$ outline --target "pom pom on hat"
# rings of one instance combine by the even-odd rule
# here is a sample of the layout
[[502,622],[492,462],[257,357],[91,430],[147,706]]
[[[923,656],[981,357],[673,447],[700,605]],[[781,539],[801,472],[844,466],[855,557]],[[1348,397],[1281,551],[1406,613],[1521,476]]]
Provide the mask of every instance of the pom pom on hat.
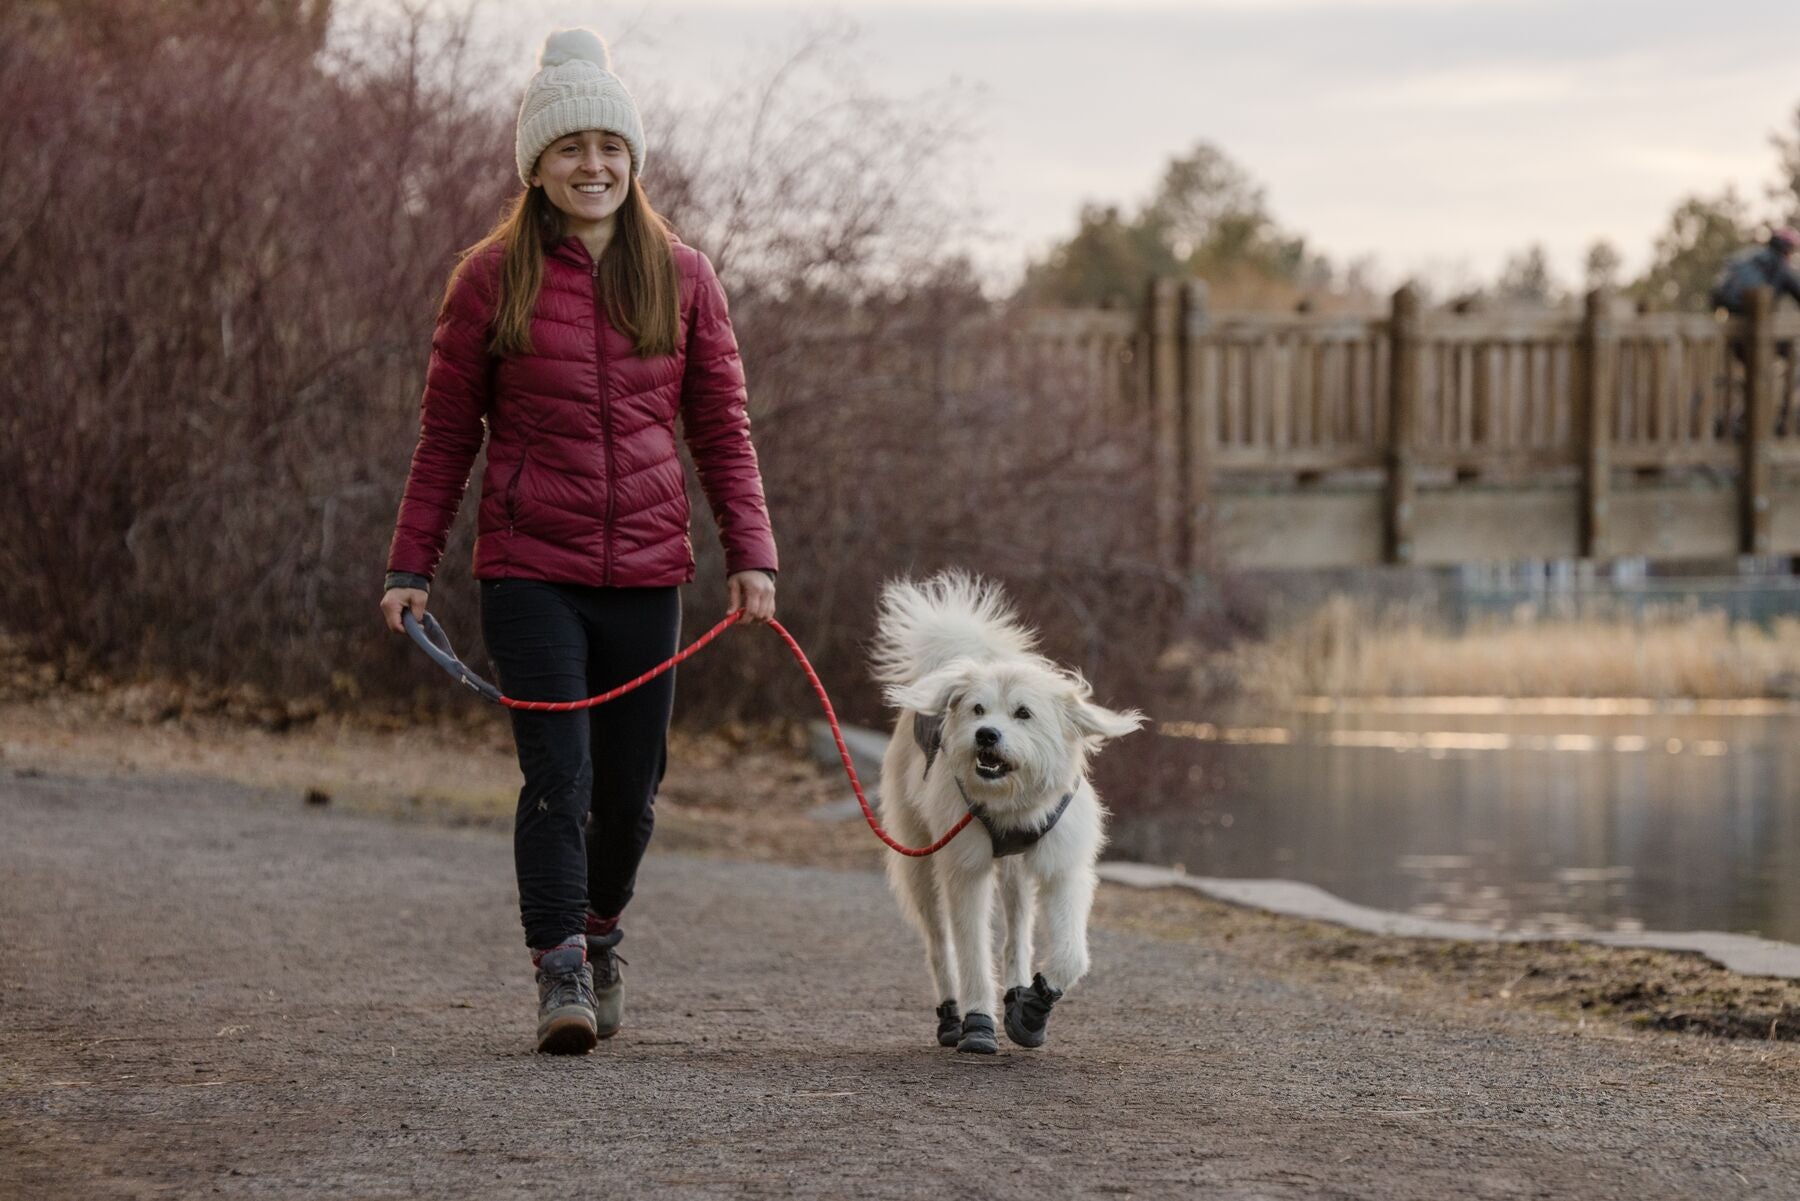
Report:
[[539,155],[553,140],[584,130],[606,130],[620,135],[630,147],[633,173],[642,173],[645,159],[645,138],[636,105],[622,82],[612,73],[610,52],[604,40],[591,29],[578,28],[556,31],[547,38],[540,56],[540,68],[528,85],[521,102],[515,139],[516,163],[520,180],[528,186]]
[[611,71],[611,56],[605,41],[594,31],[582,27],[553,32],[547,39],[539,59],[540,68],[554,67],[573,61],[591,62],[606,71]]

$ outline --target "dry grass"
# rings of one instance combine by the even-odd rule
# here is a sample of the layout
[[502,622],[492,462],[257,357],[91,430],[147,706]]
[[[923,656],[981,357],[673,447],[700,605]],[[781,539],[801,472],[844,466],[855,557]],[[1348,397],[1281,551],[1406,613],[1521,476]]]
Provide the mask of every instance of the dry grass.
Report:
[[1579,696],[1715,699],[1793,696],[1800,688],[1800,619],[1781,618],[1769,629],[1746,623],[1732,624],[1723,613],[1673,613],[1636,619],[1535,619],[1526,614],[1453,632],[1426,618],[1402,611],[1377,613],[1352,598],[1338,596],[1260,642],[1232,647],[1198,662],[1195,670],[1211,683],[1227,682],[1250,701],[1283,706],[1303,697],[1474,695],[1510,697]]

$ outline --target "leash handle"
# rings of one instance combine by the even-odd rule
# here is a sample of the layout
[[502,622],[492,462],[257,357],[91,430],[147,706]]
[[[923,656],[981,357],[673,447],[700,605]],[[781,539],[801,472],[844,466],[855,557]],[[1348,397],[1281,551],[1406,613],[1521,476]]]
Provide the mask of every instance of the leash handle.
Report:
[[425,612],[423,625],[414,618],[410,608],[405,608],[402,615],[403,626],[408,634],[430,658],[460,683],[484,699],[497,704],[503,703],[502,694],[497,687],[468,668],[455,653],[446,632],[430,612]]

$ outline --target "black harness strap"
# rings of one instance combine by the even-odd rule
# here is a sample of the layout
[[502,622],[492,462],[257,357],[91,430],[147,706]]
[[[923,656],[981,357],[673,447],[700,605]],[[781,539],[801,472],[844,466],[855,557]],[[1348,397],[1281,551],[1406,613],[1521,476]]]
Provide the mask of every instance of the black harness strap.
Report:
[[960,779],[955,779],[958,789],[969,810],[989,834],[994,857],[999,858],[1022,853],[1034,846],[1053,829],[1073,799],[1073,789],[1063,795],[1057,806],[1041,826],[1031,829],[996,829],[985,810],[970,800]]

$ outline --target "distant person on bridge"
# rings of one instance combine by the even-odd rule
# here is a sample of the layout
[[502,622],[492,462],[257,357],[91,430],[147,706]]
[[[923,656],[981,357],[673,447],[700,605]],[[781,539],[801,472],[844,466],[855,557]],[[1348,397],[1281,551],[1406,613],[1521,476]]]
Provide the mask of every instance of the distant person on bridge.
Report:
[[1710,293],[1714,309],[1723,309],[1734,317],[1742,317],[1747,310],[1749,294],[1755,287],[1771,287],[1777,303],[1784,294],[1800,305],[1800,276],[1790,261],[1800,243],[1800,231],[1783,226],[1773,232],[1765,245],[1741,251],[1728,262]]
[[[1723,310],[1733,318],[1741,318],[1747,313],[1750,293],[1757,287],[1770,287],[1776,305],[1785,294],[1800,306],[1800,272],[1796,272],[1791,260],[1800,243],[1800,232],[1790,227],[1782,227],[1773,231],[1765,245],[1740,251],[1726,265],[1709,295],[1715,310]],[[1781,391],[1777,407],[1775,435],[1786,436],[1792,409],[1794,386],[1794,344],[1790,339],[1776,343],[1776,352],[1787,368],[1788,384]],[[1741,336],[1733,336],[1731,349],[1741,364],[1747,363],[1748,345]],[[1733,425],[1740,433],[1746,406],[1734,405]]]
[[[677,443],[678,421],[723,543],[730,608],[757,622],[774,618],[777,554],[746,410],[745,377],[722,286],[706,256],[676,239],[640,184],[646,142],[638,111],[595,33],[570,29],[551,35],[521,104],[516,129],[516,171],[524,186],[498,225],[455,267],[437,320],[421,407],[421,426],[391,545],[381,609],[389,629],[402,632],[405,611],[420,619],[476,456],[487,441],[473,560],[485,643],[505,694],[527,701],[576,702],[638,676],[676,654],[681,616],[680,586],[694,578],[687,482]],[[583,1054],[621,1025],[620,923],[652,831],[654,796],[663,776],[675,678],[671,672],[618,699],[580,712],[510,711],[523,782],[515,818],[514,851],[521,915],[539,986],[538,1051]]]

